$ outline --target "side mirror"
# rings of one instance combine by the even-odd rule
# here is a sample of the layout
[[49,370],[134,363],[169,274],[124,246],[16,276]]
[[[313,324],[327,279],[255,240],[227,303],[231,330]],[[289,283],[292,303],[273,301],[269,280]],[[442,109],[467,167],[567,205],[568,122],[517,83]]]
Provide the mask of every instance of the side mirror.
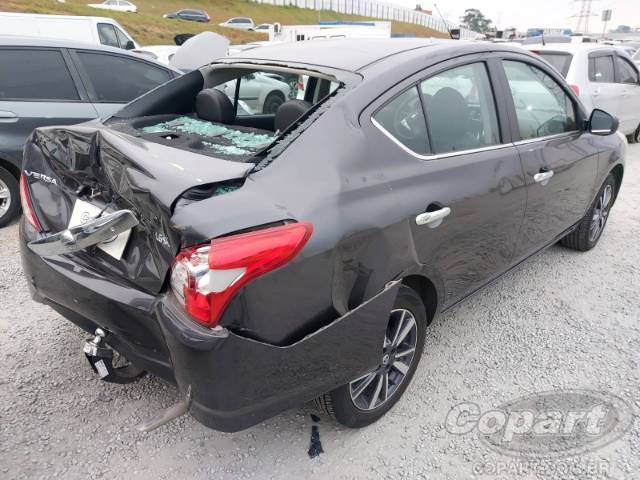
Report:
[[593,134],[605,136],[613,134],[618,130],[619,124],[618,119],[604,111],[599,109],[594,109],[591,114],[588,124],[588,131]]
[[135,45],[133,41],[129,40],[125,45],[125,50],[131,50],[135,49]]

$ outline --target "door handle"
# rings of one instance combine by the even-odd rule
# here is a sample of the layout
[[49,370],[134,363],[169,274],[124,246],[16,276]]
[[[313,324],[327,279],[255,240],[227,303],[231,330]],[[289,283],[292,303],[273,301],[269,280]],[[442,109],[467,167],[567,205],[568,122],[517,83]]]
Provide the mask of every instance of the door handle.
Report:
[[553,177],[554,173],[553,170],[548,170],[546,171],[540,172],[534,175],[534,182],[539,183],[543,186],[547,184],[549,180]]
[[0,122],[8,123],[15,122],[18,120],[18,116],[13,112],[9,111],[4,111],[0,110]]
[[417,225],[428,225],[432,228],[439,226],[443,219],[451,213],[451,209],[448,207],[443,207],[440,209],[435,211],[422,213],[416,216],[415,220]]
[[598,96],[600,94],[600,90],[601,89],[597,88],[593,90],[592,93],[593,96]]

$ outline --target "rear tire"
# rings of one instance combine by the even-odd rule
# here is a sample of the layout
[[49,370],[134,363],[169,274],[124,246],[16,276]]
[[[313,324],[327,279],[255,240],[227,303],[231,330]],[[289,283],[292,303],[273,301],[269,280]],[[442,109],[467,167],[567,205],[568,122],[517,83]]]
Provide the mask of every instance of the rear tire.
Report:
[[427,324],[427,317],[425,307],[420,297],[412,288],[402,285],[399,290],[393,309],[390,315],[385,342],[381,349],[381,364],[373,371],[316,399],[315,404],[318,409],[344,426],[352,428],[360,428],[373,423],[387,413],[399,400],[410,383],[420,360],[423,350]]
[[598,242],[606,225],[609,216],[610,210],[616,196],[617,187],[615,177],[610,173],[605,180],[598,194],[592,204],[583,218],[573,231],[559,241],[564,246],[579,251],[587,251],[593,248]]
[[284,95],[281,92],[275,91],[269,93],[265,99],[263,106],[263,114],[275,114],[278,109],[285,101]]
[[3,227],[12,221],[20,212],[20,198],[18,181],[12,173],[0,166],[0,228]]

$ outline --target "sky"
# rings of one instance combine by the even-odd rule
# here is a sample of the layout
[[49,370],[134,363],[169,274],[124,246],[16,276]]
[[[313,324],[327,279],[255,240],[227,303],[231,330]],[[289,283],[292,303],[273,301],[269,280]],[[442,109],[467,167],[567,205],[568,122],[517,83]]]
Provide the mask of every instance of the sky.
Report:
[[[465,9],[470,8],[477,8],[487,17],[491,19],[499,29],[514,27],[520,30],[536,27],[570,28],[575,29],[578,18],[570,18],[580,11],[580,2],[569,0],[440,0],[435,2],[445,18],[453,23],[458,23]],[[597,33],[602,32],[603,24],[600,19],[600,14],[603,9],[612,9],[612,19],[607,25],[607,30],[621,24],[640,28],[640,0],[592,0],[592,12],[598,15],[590,17],[589,24],[591,33]],[[433,9],[436,16],[433,0],[426,1],[416,0],[386,0],[390,2],[413,8],[417,3],[426,9]]]

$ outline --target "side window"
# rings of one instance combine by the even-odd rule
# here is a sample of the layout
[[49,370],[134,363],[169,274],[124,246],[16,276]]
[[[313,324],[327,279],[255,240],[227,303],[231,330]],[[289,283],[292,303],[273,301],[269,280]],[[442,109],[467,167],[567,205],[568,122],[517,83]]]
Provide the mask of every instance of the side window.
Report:
[[119,44],[115,29],[113,25],[104,23],[99,23],[97,26],[99,38],[101,44],[114,47],[119,48]]
[[623,58],[616,56],[615,58],[616,66],[618,73],[618,79],[619,83],[639,84],[639,78],[638,72],[631,64],[631,63]]
[[433,150],[436,154],[480,148],[499,144],[499,133],[496,109],[487,71],[484,63],[473,63],[442,72],[422,82],[420,86],[424,101],[427,121]]
[[403,145],[414,152],[420,154],[426,154],[430,152],[426,125],[420,98],[417,87],[413,87],[399,95],[390,101],[377,111],[373,116],[374,121],[396,140]]
[[602,55],[602,56],[589,57],[589,66],[588,70],[589,80],[593,82],[606,83],[614,83],[614,64],[612,55]]
[[115,55],[110,55],[82,52],[77,52],[78,57],[93,86],[98,102],[113,103],[126,103],[171,79],[170,73],[146,62]]
[[64,100],[68,101],[79,100],[79,96],[61,52],[57,50],[42,50],[9,49],[0,51],[0,99],[47,100]]
[[526,63],[515,61],[503,61],[504,67],[515,107],[520,134],[523,140],[568,132],[576,129],[576,118],[574,105],[572,100],[555,80],[540,69]]
[[120,47],[120,48],[125,49],[130,41],[131,41],[119,28],[115,27],[114,26],[116,34]]

